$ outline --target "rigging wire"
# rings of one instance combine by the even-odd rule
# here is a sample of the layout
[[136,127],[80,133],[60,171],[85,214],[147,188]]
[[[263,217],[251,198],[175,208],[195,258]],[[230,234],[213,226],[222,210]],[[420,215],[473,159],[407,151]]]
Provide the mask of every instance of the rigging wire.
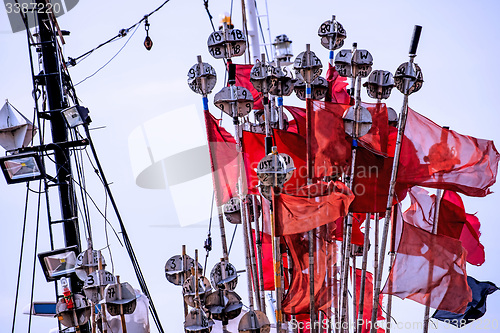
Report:
[[238,224],[235,224],[235,225],[233,233],[230,244],[228,252],[228,257],[229,255],[230,254],[233,243],[235,236],[237,230]]
[[[36,269],[36,263],[37,253],[38,241],[39,231],[40,217],[41,195],[42,194],[38,195],[37,211],[36,226],[35,233],[34,254],[33,258],[32,275],[31,287],[30,302],[30,307],[28,327],[28,332],[32,331],[31,330],[31,325],[33,313],[33,307],[32,307],[34,296],[34,289],[36,272],[35,267]],[[39,192],[41,192],[42,182],[43,181],[39,181]]]
[[207,238],[205,242],[204,247],[206,251],[205,262],[203,271],[205,277],[206,274],[206,268],[209,255],[209,254],[212,249],[211,229],[212,225],[213,212],[215,195],[215,190],[212,195],[212,199],[210,215]]
[[95,75],[101,70],[107,66],[111,61],[115,59],[115,58],[125,47],[126,46],[137,31],[139,27],[139,25],[137,25],[137,26],[135,29],[124,44],[117,52],[115,55],[114,55],[103,65],[92,74],[88,76],[74,85],[74,87],[82,83]]
[[12,333],[14,333],[15,328],[16,314],[18,302],[21,276],[22,264],[23,255],[26,231],[27,217],[28,206],[29,194],[29,183],[26,184],[27,189],[26,191],[25,206],[23,222],[22,234],[19,261],[17,280],[14,307],[12,326]]
[[125,29],[121,29],[117,35],[104,42],[100,44],[94,48],[75,58],[68,57],[68,61],[70,65],[75,66],[78,62],[77,61],[81,59],[80,63],[92,53],[98,49],[118,39],[126,36],[133,28],[137,27],[150,16],[158,11],[166,4],[171,0],[166,0],[158,7],[154,10],[148,14],[144,15],[143,18],[131,26]]

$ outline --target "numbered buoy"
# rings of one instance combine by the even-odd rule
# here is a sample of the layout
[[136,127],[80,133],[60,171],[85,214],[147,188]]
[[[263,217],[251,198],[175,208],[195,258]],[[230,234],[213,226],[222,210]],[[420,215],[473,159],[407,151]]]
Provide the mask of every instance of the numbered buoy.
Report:
[[[187,255],[175,255],[167,260],[165,267],[165,271],[166,279],[173,284],[181,286],[188,277],[191,276],[191,268],[194,268],[194,259]],[[198,269],[201,275],[203,270],[201,265],[202,264],[198,264]]]
[[256,171],[260,184],[267,186],[278,186],[280,187],[291,178],[295,169],[293,161],[289,155],[285,154],[271,153],[263,158],[259,163]]
[[[233,224],[241,224],[241,203],[240,205],[241,200],[237,197],[232,197],[223,207],[223,211],[227,221]],[[248,195],[247,197],[247,201],[250,220],[253,221],[254,219],[253,204],[252,200],[248,200]],[[257,218],[259,218],[261,213],[261,206],[259,201],[257,199]]]
[[357,49],[353,50],[343,49],[336,54],[335,61],[335,67],[340,76],[353,78],[359,76],[364,78],[368,76],[372,70],[373,58],[369,51]]
[[[315,54],[315,53],[309,50],[300,53],[296,58],[293,65],[297,78],[310,84],[321,74],[322,70],[322,64],[319,58]],[[307,44],[307,48],[309,48],[309,44]]]
[[104,287],[108,285],[116,282],[113,274],[107,271],[103,270],[99,270],[88,274],[84,284],[83,290],[86,297],[94,303],[100,302],[103,298],[101,294],[101,287]]
[[191,67],[188,73],[188,84],[191,89],[196,93],[204,95],[211,93],[216,84],[217,79],[215,69],[211,65],[207,63],[199,62]]
[[269,320],[264,312],[256,310],[250,310],[241,318],[238,327],[238,331],[242,333],[269,333],[271,328]]
[[370,112],[364,106],[359,106],[359,114],[358,129],[358,133],[355,133],[355,110],[356,106],[351,106],[344,114],[343,118],[345,131],[350,137],[357,138],[367,134],[371,127],[372,123],[372,118]]
[[99,263],[99,257],[101,257],[103,269],[106,265],[104,259],[101,254],[101,251],[88,249],[80,253],[77,257],[76,261],[75,272],[78,278],[83,281],[87,280],[87,276],[91,270],[97,270]]
[[[183,293],[184,299],[187,304],[192,307],[196,307],[195,300],[196,295],[194,274],[184,282],[183,287]],[[212,290],[211,284],[207,278],[203,276],[198,276],[198,291],[200,300],[203,305],[205,300],[207,294],[211,292]]]
[[423,75],[421,70],[419,66],[414,63],[407,62],[400,65],[397,69],[394,75],[394,82],[397,89],[404,94],[408,94],[409,95],[421,89],[423,82]]
[[277,71],[276,67],[273,66],[257,59],[250,73],[250,81],[255,89],[259,92],[265,94],[269,93],[269,91],[272,85],[272,76],[273,71]]
[[106,286],[105,291],[105,297],[106,309],[110,315],[115,316],[123,314],[131,314],[135,311],[136,305],[136,295],[134,290],[130,284],[126,282],[121,283],[111,284]]
[[[326,79],[320,76],[318,76],[311,84],[311,98],[314,100],[319,100],[324,99],[328,91],[328,83]],[[301,80],[297,80],[294,85],[294,91],[299,99],[305,101],[306,99],[306,83]]]
[[210,53],[214,58],[219,59],[226,58],[226,59],[234,57],[243,55],[246,49],[246,41],[245,36],[241,30],[237,29],[227,29],[226,23],[223,30],[214,32],[209,36],[207,44]]
[[214,99],[214,105],[230,116],[233,117],[232,103],[236,103],[237,117],[243,117],[250,113],[253,107],[253,103],[254,101],[250,91],[243,87],[235,86],[235,95],[233,98],[231,92],[231,87],[225,87],[215,94]]
[[200,309],[196,308],[191,310],[187,316],[186,316],[184,324],[184,328],[186,333],[194,332],[201,333],[207,333],[211,331],[214,324],[214,321],[208,318],[206,314]]
[[340,48],[344,45],[344,41],[347,37],[346,32],[342,25],[337,21],[335,20],[335,16],[333,16],[332,20],[328,20],[322,23],[318,30],[318,34],[321,38],[321,44],[326,48],[330,50],[336,50]]
[[241,312],[243,305],[239,296],[236,292],[228,290],[215,290],[206,297],[205,304],[208,310],[211,314],[213,319],[226,323],[230,320],[236,318]]
[[273,70],[270,72],[271,84],[269,92],[271,95],[278,96],[290,96],[293,91],[294,85],[294,79],[291,71],[287,67],[283,67],[273,66]]
[[[210,275],[210,279],[213,287],[218,289],[229,290],[233,290],[237,287],[238,277],[235,267],[230,263],[221,261],[216,264],[213,268]],[[225,266],[224,275],[222,268],[223,264]]]
[[392,89],[394,86],[394,79],[392,73],[388,71],[380,70],[374,70],[369,76],[367,82],[363,85],[366,86],[368,95],[372,98],[380,100],[381,99],[386,99],[390,96]]

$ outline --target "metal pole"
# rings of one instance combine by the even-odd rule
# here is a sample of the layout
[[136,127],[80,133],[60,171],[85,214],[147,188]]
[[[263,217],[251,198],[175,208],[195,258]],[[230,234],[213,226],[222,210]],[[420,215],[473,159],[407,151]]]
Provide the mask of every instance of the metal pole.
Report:
[[358,313],[356,322],[357,324],[357,331],[362,333],[362,327],[366,324],[363,320],[365,287],[366,283],[366,277],[367,265],[369,242],[369,236],[371,217],[371,213],[366,213],[365,231],[363,249],[362,266],[360,286],[360,295]]
[[256,196],[252,194],[252,198],[254,217],[255,227],[256,241],[255,239],[256,247],[256,251],[258,274],[259,288],[260,296],[259,298],[261,305],[260,311],[266,312],[265,300],[264,281],[263,273],[262,254],[262,241],[260,231],[259,221],[257,213],[258,213],[257,203]]
[[[380,294],[381,284],[381,279],[383,270],[388,233],[391,217],[392,204],[395,192],[396,179],[398,170],[402,139],[406,125],[406,121],[408,110],[408,102],[409,90],[411,86],[411,77],[404,78],[404,97],[397,137],[390,183],[384,226],[382,237],[382,242],[380,252],[378,271],[374,289],[374,301],[371,320],[374,324],[376,321],[377,313],[379,305],[378,300]],[[421,31],[421,27],[415,25],[415,29],[411,45],[410,52],[409,66],[412,68]],[[376,333],[376,325],[373,325],[371,332]]]
[[247,218],[247,207],[244,197],[240,196],[241,201],[240,204],[240,213],[242,221],[243,233],[244,243],[246,258],[247,282],[250,312],[254,310],[253,288],[251,283],[256,282],[255,275],[253,275],[251,254],[250,249],[251,244],[249,242],[249,230],[248,226],[249,222]]
[[[395,242],[397,223],[397,217],[399,213],[399,206],[394,204],[393,209],[392,223],[391,232],[391,240],[389,256],[390,256],[389,270],[390,272],[394,264],[395,256]],[[386,333],[390,333],[391,328],[390,327],[391,323],[392,311],[392,281],[388,281],[388,290],[389,292],[387,296],[386,319]],[[376,257],[377,261],[379,259]]]

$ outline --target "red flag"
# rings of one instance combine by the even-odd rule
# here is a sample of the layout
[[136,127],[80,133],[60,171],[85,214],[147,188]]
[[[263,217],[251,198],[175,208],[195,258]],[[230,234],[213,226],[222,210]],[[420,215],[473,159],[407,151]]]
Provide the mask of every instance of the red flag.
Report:
[[284,106],[285,109],[289,111],[294,119],[293,120],[289,122],[289,126],[288,131],[292,132],[297,133],[305,137],[306,133],[306,111],[304,108],[292,106]]
[[[362,322],[361,333],[369,333],[372,326],[371,324],[371,316],[373,305],[373,274],[369,272],[366,272],[365,286],[364,295],[364,301]],[[359,307],[361,283],[362,271],[361,269],[356,269],[356,297],[357,301],[356,309],[356,313],[359,313]],[[377,320],[384,320],[382,309],[380,305],[378,308]],[[379,294],[379,304],[381,305],[383,300],[383,294]],[[385,332],[384,328],[378,328],[377,332]]]
[[373,152],[380,155],[387,156],[387,150],[389,131],[388,116],[386,104],[382,103],[360,103],[363,107],[367,108],[371,115],[372,119],[372,124],[370,129],[367,134],[364,135],[359,138],[360,145]]
[[218,120],[205,109],[204,114],[211,161],[212,177],[218,206],[222,205],[228,201],[233,197],[237,195],[236,186],[238,182],[239,170],[241,161],[236,148],[236,142],[232,135],[226,131],[223,127],[218,125]]
[[349,95],[346,90],[346,87],[348,84],[345,77],[340,76],[338,72],[336,71],[335,67],[330,64],[329,63],[329,67],[327,71],[326,78],[329,88],[325,97],[325,101],[342,104],[350,104],[351,100]]
[[[457,193],[450,191],[445,191],[441,199],[438,222],[437,234],[459,239],[465,222],[467,218],[464,205],[461,198]],[[411,206],[404,212],[403,217],[404,221],[428,232],[433,232],[433,226],[435,222],[435,217],[436,195],[431,195],[424,188],[414,187],[409,190],[411,201]]]
[[490,193],[489,187],[495,183],[500,157],[492,141],[459,134],[454,131],[443,128],[430,120],[414,111],[409,109],[400,157],[400,165],[398,173],[398,182],[435,188],[447,189],[463,193],[469,196],[484,196]]
[[[366,215],[364,214],[354,214],[351,235],[351,243],[356,245],[363,246],[364,242],[364,233],[361,232],[361,225],[365,219]],[[329,239],[334,239],[338,241],[343,241],[344,219],[343,217],[336,220],[336,228],[330,230],[334,232],[332,232]]]
[[[285,189],[291,189],[302,186],[306,184],[306,169],[305,164],[306,154],[305,139],[297,134],[274,129],[274,143],[279,153],[284,153],[289,155],[292,159],[296,169],[293,174],[291,179],[285,184]],[[247,180],[248,191],[252,194],[259,194],[258,187],[259,181],[255,170],[261,160],[265,155],[265,135],[246,131],[243,131],[242,144]]]
[[484,246],[480,243],[479,238],[481,234],[479,230],[480,228],[480,223],[478,219],[475,215],[470,214],[466,214],[467,218],[463,229],[460,238],[463,246],[467,251],[467,261],[471,264],[479,266],[483,264],[485,260],[485,255]]
[[236,86],[240,86],[248,89],[251,93],[253,97],[254,101],[253,110],[260,110],[264,109],[262,102],[260,93],[255,89],[250,81],[250,73],[253,67],[253,64],[235,64],[235,75],[236,83],[235,81]]
[[[293,235],[283,236],[290,251],[293,263],[293,270],[291,283],[282,303],[282,309],[285,314],[309,314],[310,295],[309,266],[308,243],[308,233],[302,233]],[[332,280],[327,277],[326,267],[332,267],[331,259],[333,255],[327,255],[326,251],[327,247],[324,235],[320,234],[327,228],[319,228],[323,231],[319,231],[320,235],[314,235],[316,252],[314,254],[314,285],[315,307],[318,311],[322,311],[329,315],[332,302],[336,294],[332,295]]]
[[280,236],[305,232],[334,221],[347,214],[348,208],[354,197],[352,193],[343,183],[330,181],[329,183],[324,182],[320,182],[302,187],[293,191],[275,196],[276,234]]
[[462,314],[466,309],[467,305],[472,299],[471,290],[467,284],[466,265],[466,252],[459,241],[446,236],[432,234],[404,222],[403,230],[395,261],[385,286],[382,292],[386,294],[391,294],[403,299],[408,298],[424,305],[428,304],[433,308]]
[[[264,282],[264,290],[275,290],[274,277],[273,259],[272,246],[272,240],[271,235],[261,232],[260,234],[262,246],[262,267]],[[287,269],[288,267],[288,261],[286,253],[282,253],[282,260],[284,268]],[[288,288],[288,279],[286,273],[284,277],[285,281],[285,288]],[[256,244],[254,242],[253,246],[256,254],[257,254]],[[253,239],[256,240],[255,232],[256,231],[252,230],[253,234]]]
[[325,176],[340,175],[343,171],[344,167],[348,165],[351,158],[351,144],[344,130],[343,119],[343,115],[350,105],[339,104],[317,101],[312,101],[313,109],[311,112],[311,129],[312,134],[311,143],[311,153],[314,172],[314,176],[320,178]]

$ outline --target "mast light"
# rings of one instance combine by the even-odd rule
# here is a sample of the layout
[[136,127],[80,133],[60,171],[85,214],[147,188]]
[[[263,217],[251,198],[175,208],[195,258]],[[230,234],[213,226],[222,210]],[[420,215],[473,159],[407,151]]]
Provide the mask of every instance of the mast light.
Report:
[[76,105],[71,107],[70,107],[62,111],[62,113],[64,116],[69,127],[72,128],[79,126],[79,125],[88,124],[90,123],[89,110],[82,106]]
[[8,184],[20,183],[45,178],[45,173],[41,162],[40,155],[36,152],[29,152],[31,153],[16,154],[3,157],[0,157],[0,166],[4,174],[6,180]]
[[293,42],[284,34],[283,34],[276,37],[273,43],[273,45],[275,48],[275,59],[280,61],[283,65],[292,64],[291,59],[293,55],[291,44]]
[[77,262],[78,251],[78,247],[75,245],[73,246],[46,252],[38,254],[39,260],[41,264],[45,277],[48,282],[57,280],[63,277],[67,277],[74,273]]

